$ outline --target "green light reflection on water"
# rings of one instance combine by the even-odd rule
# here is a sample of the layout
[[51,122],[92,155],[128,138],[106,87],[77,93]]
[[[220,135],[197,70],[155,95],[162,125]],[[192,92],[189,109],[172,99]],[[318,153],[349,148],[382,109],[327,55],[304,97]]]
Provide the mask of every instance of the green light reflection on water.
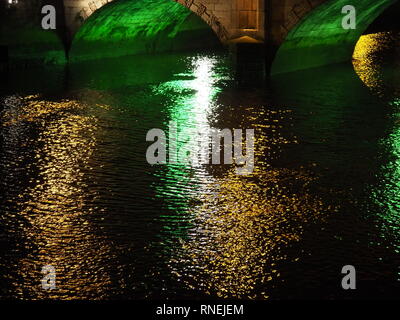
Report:
[[[387,223],[387,228],[391,229],[396,234],[400,229],[399,218],[400,220],[400,127],[399,122],[400,110],[393,115],[395,124],[392,132],[388,136],[388,137],[382,140],[382,144],[388,153],[388,160],[382,169],[384,178],[384,190],[382,191],[385,205],[385,210],[382,216]],[[397,108],[400,107],[400,100],[399,98],[393,101],[391,105]],[[396,251],[400,252],[400,242]]]
[[[373,211],[375,223],[380,230],[380,237],[392,243],[396,253],[400,253],[400,236],[399,238],[400,225],[399,221],[400,217],[400,116],[399,79],[398,56],[393,54],[393,48],[397,47],[400,38],[398,34],[389,32],[381,32],[383,33],[369,34],[361,37],[355,49],[353,62],[356,73],[373,94],[386,101],[387,97],[392,97],[387,103],[388,125],[390,126],[386,129],[385,136],[379,142],[380,148],[380,152],[378,156],[383,160],[380,166],[380,172],[377,174],[378,182],[368,187],[373,204],[377,206]],[[400,281],[400,270],[397,277]]]
[[[176,74],[174,80],[165,82],[153,87],[154,94],[168,96],[168,103],[166,107],[169,117],[164,124],[164,130],[168,139],[169,122],[177,123],[177,134],[176,143],[178,155],[182,147],[198,156],[206,157],[207,150],[200,148],[199,139],[206,139],[206,135],[202,136],[198,135],[197,131],[205,133],[210,130],[209,125],[209,120],[217,108],[216,97],[220,90],[216,83],[224,77],[215,71],[217,59],[211,56],[199,55],[187,61],[190,65],[187,73]],[[163,242],[172,235],[180,239],[187,238],[188,229],[193,228],[189,211],[191,201],[195,201],[202,188],[209,183],[214,180],[207,171],[206,166],[197,163],[183,164],[168,163],[160,168],[156,174],[162,182],[155,186],[157,197],[163,198],[167,212],[159,216],[165,223],[163,230]]]

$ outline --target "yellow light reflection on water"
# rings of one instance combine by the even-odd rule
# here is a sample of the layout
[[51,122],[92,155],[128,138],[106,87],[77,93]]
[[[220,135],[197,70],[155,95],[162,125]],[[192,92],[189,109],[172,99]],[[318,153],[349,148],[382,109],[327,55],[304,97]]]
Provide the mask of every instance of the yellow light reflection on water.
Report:
[[[27,199],[21,204],[22,208],[18,214],[26,221],[23,232],[28,241],[29,253],[18,261],[16,268],[19,278],[14,281],[15,295],[21,297],[28,296],[32,299],[54,298],[61,299],[104,298],[110,280],[107,270],[106,258],[112,256],[106,240],[99,236],[96,228],[89,223],[88,216],[97,211],[90,202],[96,196],[88,187],[82,168],[93,169],[91,157],[96,148],[96,133],[98,129],[96,118],[84,114],[84,106],[75,101],[63,101],[55,102],[42,100],[37,95],[23,98],[14,98],[12,105],[19,105],[18,112],[6,112],[4,125],[13,130],[27,123],[34,123],[41,127],[35,146],[35,159],[31,165],[37,172],[37,177],[30,182],[32,186],[21,195],[21,199]],[[43,277],[41,270],[44,265],[53,265],[56,270],[56,290],[46,291],[41,288],[40,281]]]
[[382,68],[385,61],[381,61],[382,57],[381,52],[391,47],[391,32],[379,32],[381,33],[369,34],[361,36],[355,47],[353,55],[353,62],[354,70],[363,82],[376,93],[381,96],[384,96],[384,85],[385,81],[382,77]]
[[[162,172],[163,184],[156,187],[161,197],[165,196],[165,202],[171,204],[170,208],[178,212],[180,219],[190,221],[193,227],[182,232],[171,231],[172,235],[181,237],[181,249],[174,248],[169,265],[178,282],[194,290],[225,298],[269,298],[272,282],[280,278],[279,262],[288,259],[285,251],[288,245],[301,240],[304,228],[314,220],[322,220],[338,208],[324,204],[322,200],[307,188],[314,179],[308,170],[304,169],[273,168],[269,159],[275,158],[287,144],[297,144],[297,139],[284,137],[281,130],[290,116],[290,110],[270,110],[262,106],[242,106],[235,113],[238,127],[243,129],[254,128],[256,137],[255,146],[256,161],[253,174],[249,176],[238,176],[234,168],[228,165],[216,173],[206,167],[181,167],[171,166],[167,172]],[[206,127],[218,118],[218,112],[215,62],[209,59],[199,59],[193,63],[193,80],[179,80],[166,84],[175,92],[189,92],[171,107],[171,118],[180,123],[182,129],[200,126]],[[182,181],[182,176],[187,177],[187,184],[178,185],[175,181]],[[194,200],[186,204],[182,204],[184,198]],[[163,243],[175,243],[168,240]],[[173,193],[179,200],[174,200]],[[265,289],[260,292],[260,285]],[[168,237],[167,231],[163,236]]]

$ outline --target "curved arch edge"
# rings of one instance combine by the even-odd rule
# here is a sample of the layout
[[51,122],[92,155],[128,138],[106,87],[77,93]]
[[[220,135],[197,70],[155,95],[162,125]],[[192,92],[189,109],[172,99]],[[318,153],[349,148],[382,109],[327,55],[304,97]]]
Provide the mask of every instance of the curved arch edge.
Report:
[[385,10],[391,5],[399,0],[374,0],[362,2],[357,4],[357,29],[353,30],[344,30],[342,26],[342,17],[341,10],[344,5],[348,4],[348,0],[330,1],[322,4],[314,9],[288,33],[287,37],[277,51],[275,58],[272,62],[271,75],[292,72],[351,60],[352,55],[355,46],[359,38],[372,22]]

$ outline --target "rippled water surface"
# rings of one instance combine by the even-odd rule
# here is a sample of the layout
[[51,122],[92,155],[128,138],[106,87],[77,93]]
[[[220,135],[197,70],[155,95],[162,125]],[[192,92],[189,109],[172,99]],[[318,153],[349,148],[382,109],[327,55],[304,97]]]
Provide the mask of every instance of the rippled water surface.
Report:
[[[2,79],[0,95],[1,110],[0,199],[0,298],[47,299],[228,298],[273,299],[296,298],[394,298],[400,283],[400,117],[400,81],[399,36],[395,34],[377,34],[363,37],[356,49],[353,65],[345,64],[278,76],[265,85],[249,88],[236,85],[226,53],[189,53],[131,57],[73,65],[66,69],[47,69],[11,70]],[[255,128],[255,166],[252,175],[237,175],[234,166],[188,165],[171,164],[152,166],[146,162],[146,132],[155,127],[168,132],[169,121],[177,122],[182,144],[196,128]],[[357,290],[349,292],[341,290],[341,268],[349,263],[357,268]],[[56,269],[57,289],[45,292],[41,286],[41,267],[52,264]]]

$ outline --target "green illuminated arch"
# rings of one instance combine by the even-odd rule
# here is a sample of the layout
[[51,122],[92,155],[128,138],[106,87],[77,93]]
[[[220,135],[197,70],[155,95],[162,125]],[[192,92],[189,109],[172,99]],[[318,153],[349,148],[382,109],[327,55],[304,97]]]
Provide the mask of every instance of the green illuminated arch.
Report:
[[[306,15],[300,23],[295,28],[291,30],[278,51],[272,65],[271,73],[276,74],[288,72],[347,61],[351,58],[355,45],[362,34],[375,19],[386,9],[398,0],[360,0],[356,1],[342,0],[330,0],[319,6]],[[341,12],[343,7],[347,5],[353,5],[357,11],[357,29],[353,30],[344,30],[342,27],[342,20],[344,16]]]
[[136,54],[174,51],[219,46],[220,42],[213,30],[206,22],[183,5],[172,0],[115,0],[94,12],[84,23],[75,36],[70,51],[70,61],[74,61],[94,59],[108,57],[115,57]]

